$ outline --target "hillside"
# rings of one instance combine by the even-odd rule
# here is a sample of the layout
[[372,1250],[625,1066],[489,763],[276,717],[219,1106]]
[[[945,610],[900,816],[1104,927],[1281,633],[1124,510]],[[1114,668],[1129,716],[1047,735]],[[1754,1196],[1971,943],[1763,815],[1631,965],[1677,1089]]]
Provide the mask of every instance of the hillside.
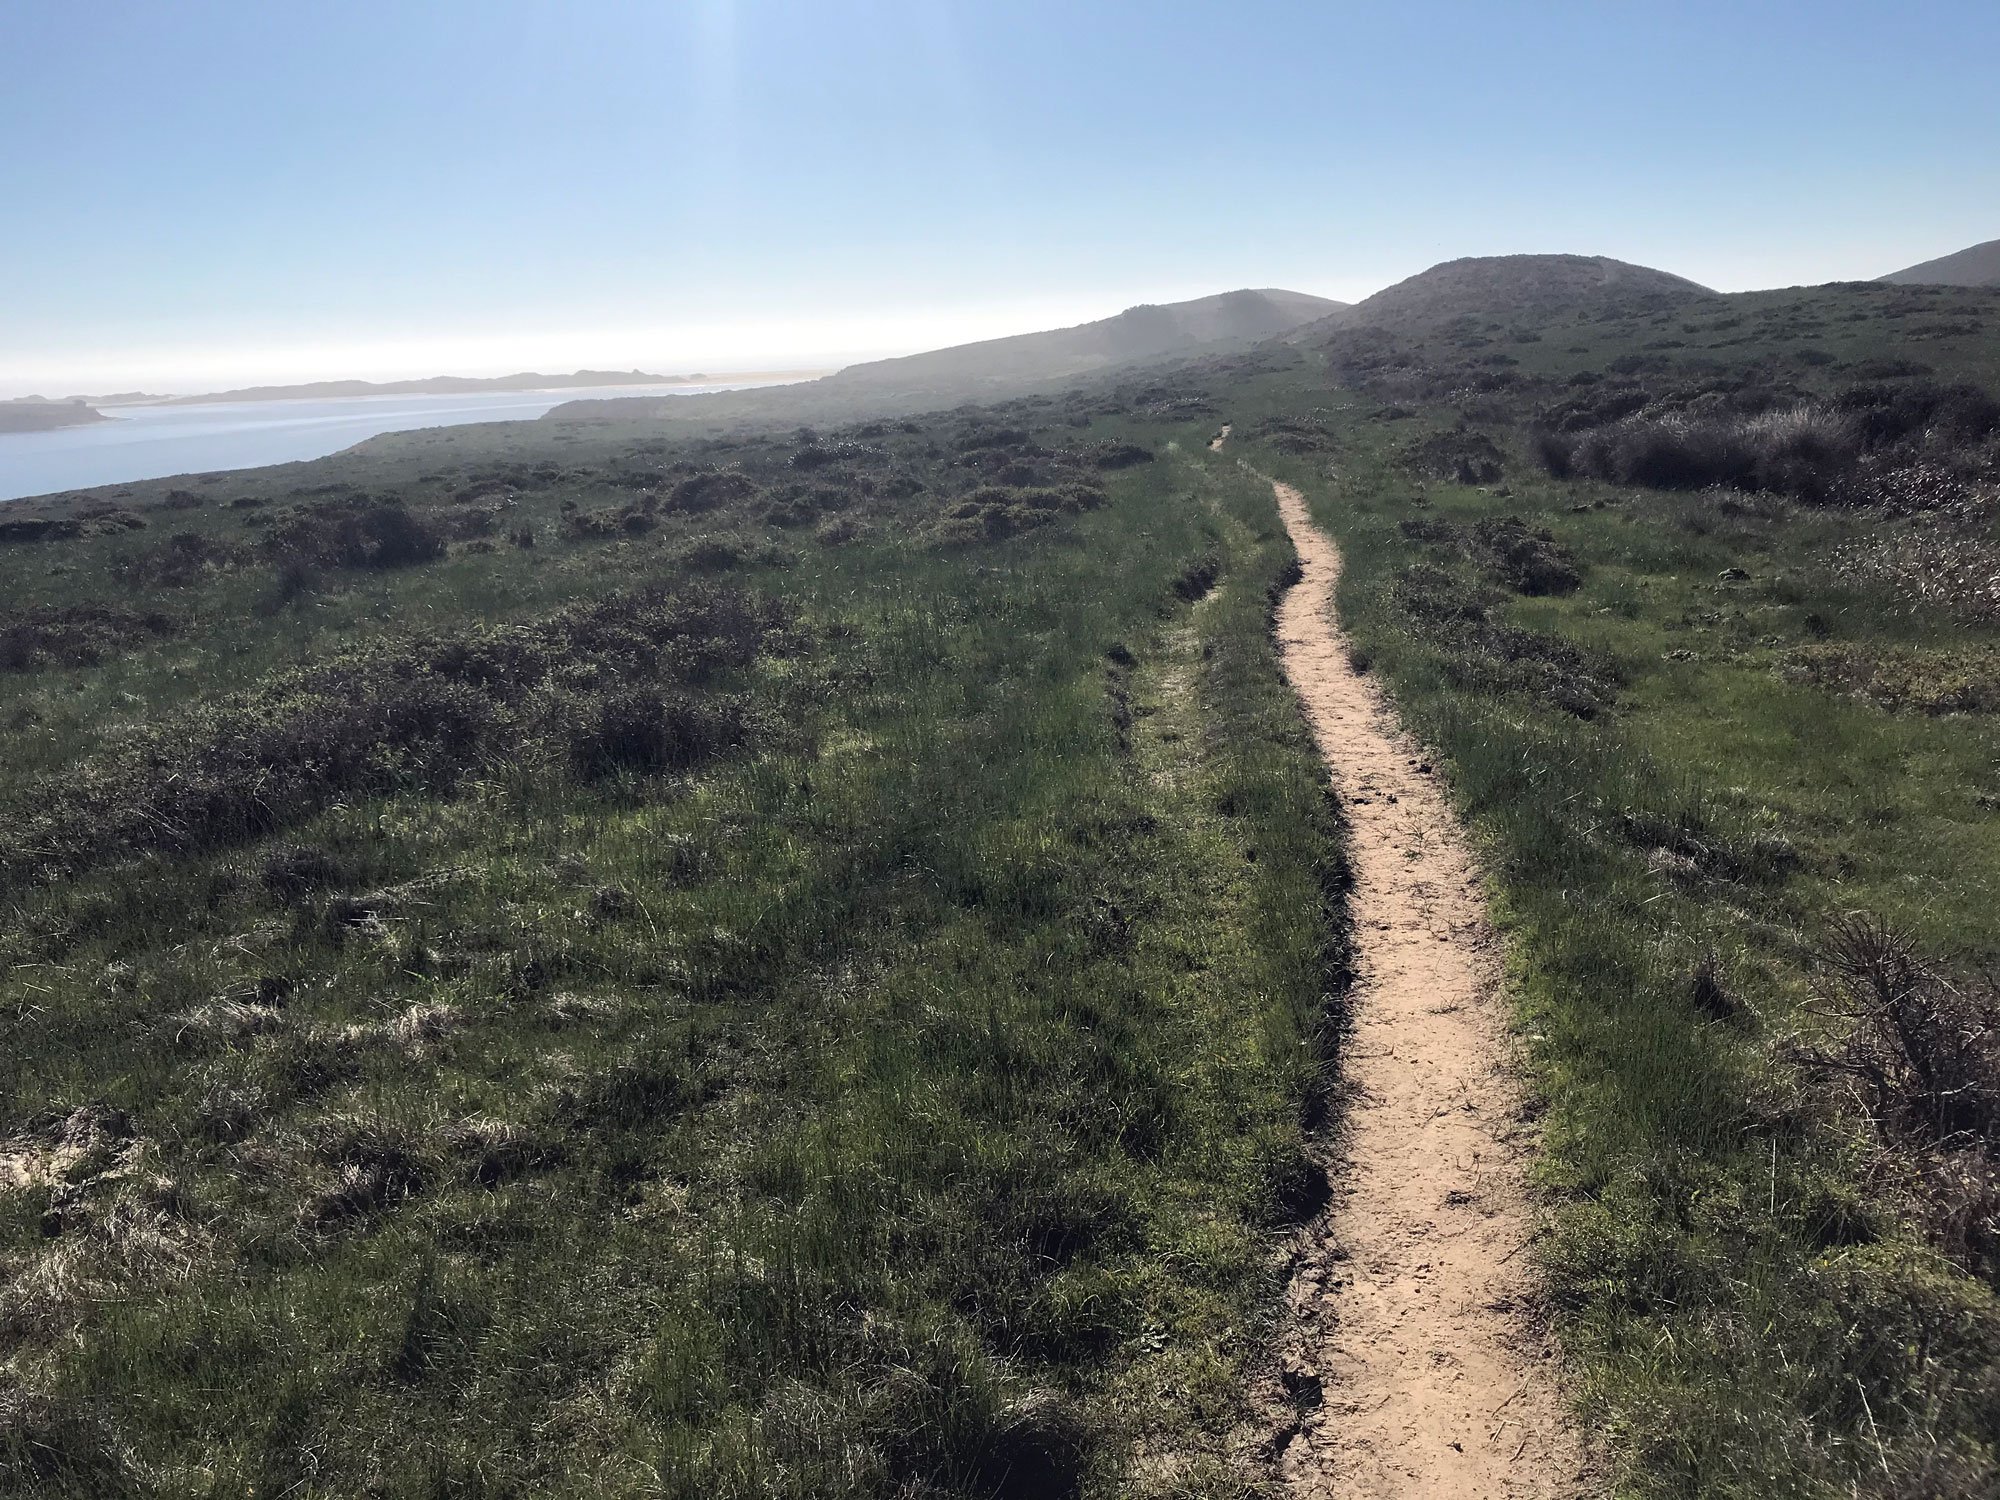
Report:
[[1335,329],[1364,327],[1399,332],[1429,331],[1466,317],[1503,323],[1545,318],[1565,312],[1630,313],[1661,311],[1711,294],[1708,290],[1679,276],[1602,257],[1567,255],[1514,255],[1458,259],[1438,265],[1295,332],[1292,339],[1303,342]]
[[1879,278],[1884,283],[1971,286],[2000,286],[2000,239],[1982,243],[1952,254],[1921,263]]
[[1241,290],[1174,304],[1134,306],[1112,317],[1069,328],[1012,336],[847,367],[827,379],[830,387],[901,393],[950,390],[983,393],[1052,380],[1073,378],[1121,365],[1262,341],[1339,310],[1343,305],[1326,299],[1282,290]]
[[1113,316],[1068,328],[1011,336],[850,366],[822,379],[774,390],[719,393],[697,398],[676,398],[670,410],[644,398],[570,402],[552,411],[546,420],[569,422],[644,419],[666,415],[690,423],[770,422],[843,420],[1016,396],[1081,378],[1154,362],[1244,349],[1340,310],[1344,304],[1306,294],[1269,289],[1235,291],[1173,304],[1135,306]]
[[1551,381],[1617,381],[1666,376],[1691,384],[1744,378],[1752,372],[1805,389],[1890,376],[1934,376],[2000,386],[2000,288],[1858,282],[1729,294],[1707,292],[1656,272],[1604,281],[1569,274],[1520,276],[1507,266],[1480,277],[1423,275],[1287,337],[1327,361],[1337,375],[1380,383],[1394,373],[1411,395],[1428,396],[1449,390],[1500,391]]

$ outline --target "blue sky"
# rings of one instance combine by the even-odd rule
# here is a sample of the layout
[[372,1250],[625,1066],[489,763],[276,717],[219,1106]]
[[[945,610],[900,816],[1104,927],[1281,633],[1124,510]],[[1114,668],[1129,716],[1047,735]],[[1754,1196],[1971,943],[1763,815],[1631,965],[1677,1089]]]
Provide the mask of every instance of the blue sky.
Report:
[[7,0],[0,36],[1,392],[200,387],[224,380],[614,365],[689,371],[816,363],[1094,317],[1131,303],[1259,284],[1354,298],[1455,255],[1555,250],[1618,255],[1731,289],[1868,276],[2000,235],[2000,7],[1987,0],[1923,3],[1383,3],[863,0],[344,0],[339,4]]

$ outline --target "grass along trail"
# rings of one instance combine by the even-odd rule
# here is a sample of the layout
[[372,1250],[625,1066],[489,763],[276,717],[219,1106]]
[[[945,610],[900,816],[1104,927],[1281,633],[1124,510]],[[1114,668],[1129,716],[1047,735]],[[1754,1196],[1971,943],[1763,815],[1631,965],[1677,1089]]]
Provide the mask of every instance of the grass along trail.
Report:
[[1523,1179],[1532,1136],[1508,1069],[1497,947],[1466,838],[1436,781],[1372,682],[1353,665],[1331,604],[1342,561],[1334,542],[1313,523],[1299,491],[1276,482],[1274,492],[1303,571],[1281,602],[1276,628],[1286,674],[1301,697],[1350,822],[1357,980],[1344,1076],[1349,1097],[1331,1176],[1331,1206],[1304,1233],[1289,1293],[1283,1384],[1301,1415],[1279,1461],[1289,1494],[1318,1497],[1554,1497],[1578,1491],[1584,1465],[1547,1340],[1529,1321],[1527,1247],[1535,1229]]

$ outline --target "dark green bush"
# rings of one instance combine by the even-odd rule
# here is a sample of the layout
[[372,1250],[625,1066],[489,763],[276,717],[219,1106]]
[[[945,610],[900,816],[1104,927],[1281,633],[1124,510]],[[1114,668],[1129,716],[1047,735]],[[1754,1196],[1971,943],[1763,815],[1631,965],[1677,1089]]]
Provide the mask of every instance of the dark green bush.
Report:
[[694,766],[742,742],[743,724],[737,706],[682,694],[665,695],[645,687],[616,691],[577,707],[568,739],[572,761],[579,774],[591,779],[623,772],[654,773]]
[[365,501],[355,502],[325,502],[281,515],[263,540],[263,551],[273,562],[323,568],[400,568],[436,560],[445,554],[445,541],[440,527],[416,516],[401,501]]
[[0,672],[30,671],[45,666],[88,666],[145,643],[175,634],[179,624],[170,616],[157,611],[138,611],[110,605],[69,605],[0,611]]

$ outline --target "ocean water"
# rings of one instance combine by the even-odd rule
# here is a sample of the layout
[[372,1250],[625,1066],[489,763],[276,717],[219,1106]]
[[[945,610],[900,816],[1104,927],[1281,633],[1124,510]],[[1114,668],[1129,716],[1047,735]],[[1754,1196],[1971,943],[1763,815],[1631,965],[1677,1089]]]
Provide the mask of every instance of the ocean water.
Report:
[[326,456],[382,433],[428,427],[537,418],[565,401],[601,397],[687,394],[735,387],[719,384],[489,392],[453,395],[412,395],[107,408],[107,422],[37,433],[0,433],[0,501],[108,484],[261,466]]

